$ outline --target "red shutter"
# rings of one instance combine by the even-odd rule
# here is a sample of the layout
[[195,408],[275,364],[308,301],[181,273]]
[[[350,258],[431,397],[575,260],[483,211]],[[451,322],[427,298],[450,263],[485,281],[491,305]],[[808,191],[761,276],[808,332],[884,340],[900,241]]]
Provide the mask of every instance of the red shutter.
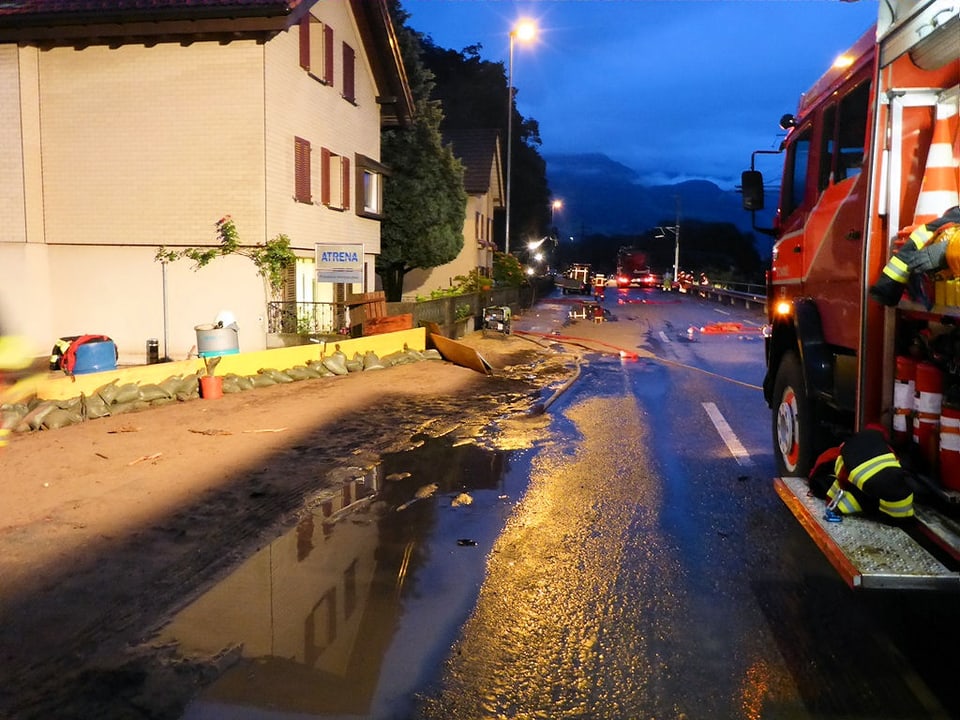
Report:
[[306,70],[310,70],[310,16],[308,13],[299,23],[299,58],[300,66]]
[[355,57],[354,49],[345,43],[343,45],[343,97],[351,102],[355,102],[355,77],[354,75]]
[[334,81],[334,48],[333,29],[328,25],[324,25],[323,36],[324,57],[323,80],[328,84],[332,85]]
[[348,157],[342,157],[342,205],[343,209],[349,209],[350,207],[351,194],[350,171],[351,164]]
[[330,164],[331,152],[326,148],[321,148],[321,202],[325,205],[329,205],[331,196],[330,177]]
[[308,203],[312,202],[310,175],[311,160],[311,149],[309,141],[295,136],[295,199],[299,202]]

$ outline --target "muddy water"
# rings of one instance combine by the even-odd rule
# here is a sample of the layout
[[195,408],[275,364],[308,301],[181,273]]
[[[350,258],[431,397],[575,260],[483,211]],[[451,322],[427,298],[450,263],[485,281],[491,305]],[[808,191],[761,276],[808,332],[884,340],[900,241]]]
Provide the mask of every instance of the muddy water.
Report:
[[376,467],[354,470],[338,495],[317,500],[297,527],[270,544],[175,617],[157,640],[176,644],[184,658],[221,657],[226,669],[185,711],[185,719],[214,718],[341,717],[408,718],[414,691],[433,678],[475,601],[485,574],[485,558],[528,482],[532,440],[546,420],[511,421],[509,436],[527,449],[505,451],[449,435],[425,440],[412,450],[385,456]]

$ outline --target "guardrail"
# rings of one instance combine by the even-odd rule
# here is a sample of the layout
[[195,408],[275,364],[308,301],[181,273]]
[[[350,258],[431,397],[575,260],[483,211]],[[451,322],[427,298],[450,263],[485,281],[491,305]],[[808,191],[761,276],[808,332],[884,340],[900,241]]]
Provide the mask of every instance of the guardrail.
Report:
[[703,297],[715,299],[719,302],[733,305],[742,303],[747,308],[758,306],[766,311],[767,298],[765,287],[756,284],[738,283],[716,283],[714,284],[692,284],[687,287],[687,292],[697,292]]

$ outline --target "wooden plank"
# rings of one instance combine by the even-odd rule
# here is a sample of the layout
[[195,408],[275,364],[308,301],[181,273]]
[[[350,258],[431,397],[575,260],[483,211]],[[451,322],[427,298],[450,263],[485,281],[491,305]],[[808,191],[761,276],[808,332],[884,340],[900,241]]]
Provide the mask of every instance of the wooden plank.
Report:
[[435,347],[446,360],[467,368],[486,374],[492,374],[492,366],[475,349],[437,333],[430,333],[429,337]]
[[368,335],[379,334],[396,331],[413,329],[414,325],[413,313],[405,313],[407,314],[370,318],[363,323],[363,334]]

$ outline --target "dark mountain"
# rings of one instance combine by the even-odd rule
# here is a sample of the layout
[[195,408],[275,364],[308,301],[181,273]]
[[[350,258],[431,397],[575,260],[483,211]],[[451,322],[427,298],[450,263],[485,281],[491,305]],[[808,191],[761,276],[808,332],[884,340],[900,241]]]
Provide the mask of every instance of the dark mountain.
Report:
[[[626,235],[641,234],[656,226],[676,224],[678,209],[681,229],[685,220],[730,223],[744,233],[752,232],[750,213],[743,211],[739,192],[724,189],[707,180],[693,180],[671,185],[644,185],[636,171],[602,154],[570,154],[566,155],[545,155],[548,181],[553,197],[562,199],[563,207],[553,218],[562,236],[579,237],[592,234]],[[757,234],[760,255],[768,255],[769,244],[764,236]],[[769,218],[758,218],[758,223],[764,221],[769,225]]]

